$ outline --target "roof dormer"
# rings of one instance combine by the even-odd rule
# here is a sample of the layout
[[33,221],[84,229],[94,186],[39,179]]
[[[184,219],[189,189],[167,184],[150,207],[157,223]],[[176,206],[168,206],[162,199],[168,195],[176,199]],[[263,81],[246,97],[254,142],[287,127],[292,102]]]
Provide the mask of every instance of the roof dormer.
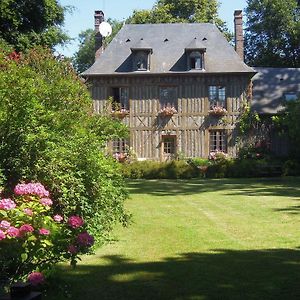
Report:
[[153,52],[151,47],[145,42],[143,38],[141,38],[137,44],[133,47],[130,48],[132,52],[133,58],[133,71],[149,71],[150,69],[150,57],[152,53]]
[[[191,42],[185,49],[185,51],[187,59],[187,70],[204,70],[205,68],[204,54],[206,51],[206,47],[203,42],[200,41],[195,37]],[[204,41],[207,39],[203,40]]]

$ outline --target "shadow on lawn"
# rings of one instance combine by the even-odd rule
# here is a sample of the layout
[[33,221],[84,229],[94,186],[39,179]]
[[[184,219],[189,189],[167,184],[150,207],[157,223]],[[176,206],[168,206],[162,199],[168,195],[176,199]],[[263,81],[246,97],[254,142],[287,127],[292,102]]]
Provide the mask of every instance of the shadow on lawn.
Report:
[[128,182],[129,192],[133,194],[149,194],[157,196],[188,195],[203,192],[208,192],[223,191],[223,194],[228,195],[263,196],[283,196],[300,198],[300,177],[279,177],[277,178],[225,179],[202,179],[180,180],[135,180]]
[[[251,250],[247,251],[227,250],[217,250],[211,253],[185,253],[173,258],[169,258],[156,262],[134,262],[119,256],[105,256],[107,263],[102,265],[80,265],[73,271],[67,271],[63,276],[70,286],[73,292],[71,299],[100,300],[123,300],[148,299],[154,300],[165,299],[172,300],[187,299],[191,300],[202,299],[257,299],[261,300],[272,299],[300,299],[300,251],[296,249],[273,249],[271,250]],[[63,299],[56,295],[54,299]]]

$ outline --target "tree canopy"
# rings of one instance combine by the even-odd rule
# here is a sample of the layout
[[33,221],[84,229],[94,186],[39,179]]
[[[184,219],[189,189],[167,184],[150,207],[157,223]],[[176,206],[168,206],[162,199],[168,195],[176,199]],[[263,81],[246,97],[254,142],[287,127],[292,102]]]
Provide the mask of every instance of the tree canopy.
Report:
[[300,17],[299,0],[248,0],[246,9],[247,21],[247,26],[245,36],[246,46],[245,44],[246,56],[246,60],[249,65],[271,67],[300,67]]
[[0,37],[13,46],[18,51],[23,51],[37,45],[52,47],[67,40],[68,38],[61,28],[63,24],[66,7],[61,6],[57,0],[45,0],[41,1],[35,0],[0,0]]

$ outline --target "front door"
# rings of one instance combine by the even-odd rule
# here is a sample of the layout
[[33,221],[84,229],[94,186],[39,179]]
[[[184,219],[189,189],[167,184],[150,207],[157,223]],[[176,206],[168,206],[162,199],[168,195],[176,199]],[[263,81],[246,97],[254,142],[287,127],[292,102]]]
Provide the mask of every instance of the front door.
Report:
[[174,159],[176,152],[176,135],[164,135],[166,136],[162,136],[162,149],[161,147],[162,155],[162,160],[165,161],[169,160]]

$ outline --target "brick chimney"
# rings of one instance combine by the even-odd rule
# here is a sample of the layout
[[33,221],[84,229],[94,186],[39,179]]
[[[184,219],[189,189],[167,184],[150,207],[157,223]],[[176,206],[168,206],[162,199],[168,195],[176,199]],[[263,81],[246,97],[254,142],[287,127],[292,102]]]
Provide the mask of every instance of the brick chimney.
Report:
[[234,13],[234,19],[235,37],[235,50],[242,60],[244,61],[244,46],[243,27],[243,19],[242,10],[235,10]]
[[104,15],[103,11],[95,11],[94,17],[95,23],[94,21],[95,29],[95,60],[100,56],[103,51],[102,44],[103,46],[103,40],[102,36],[99,31],[99,27],[100,25],[104,20]]

